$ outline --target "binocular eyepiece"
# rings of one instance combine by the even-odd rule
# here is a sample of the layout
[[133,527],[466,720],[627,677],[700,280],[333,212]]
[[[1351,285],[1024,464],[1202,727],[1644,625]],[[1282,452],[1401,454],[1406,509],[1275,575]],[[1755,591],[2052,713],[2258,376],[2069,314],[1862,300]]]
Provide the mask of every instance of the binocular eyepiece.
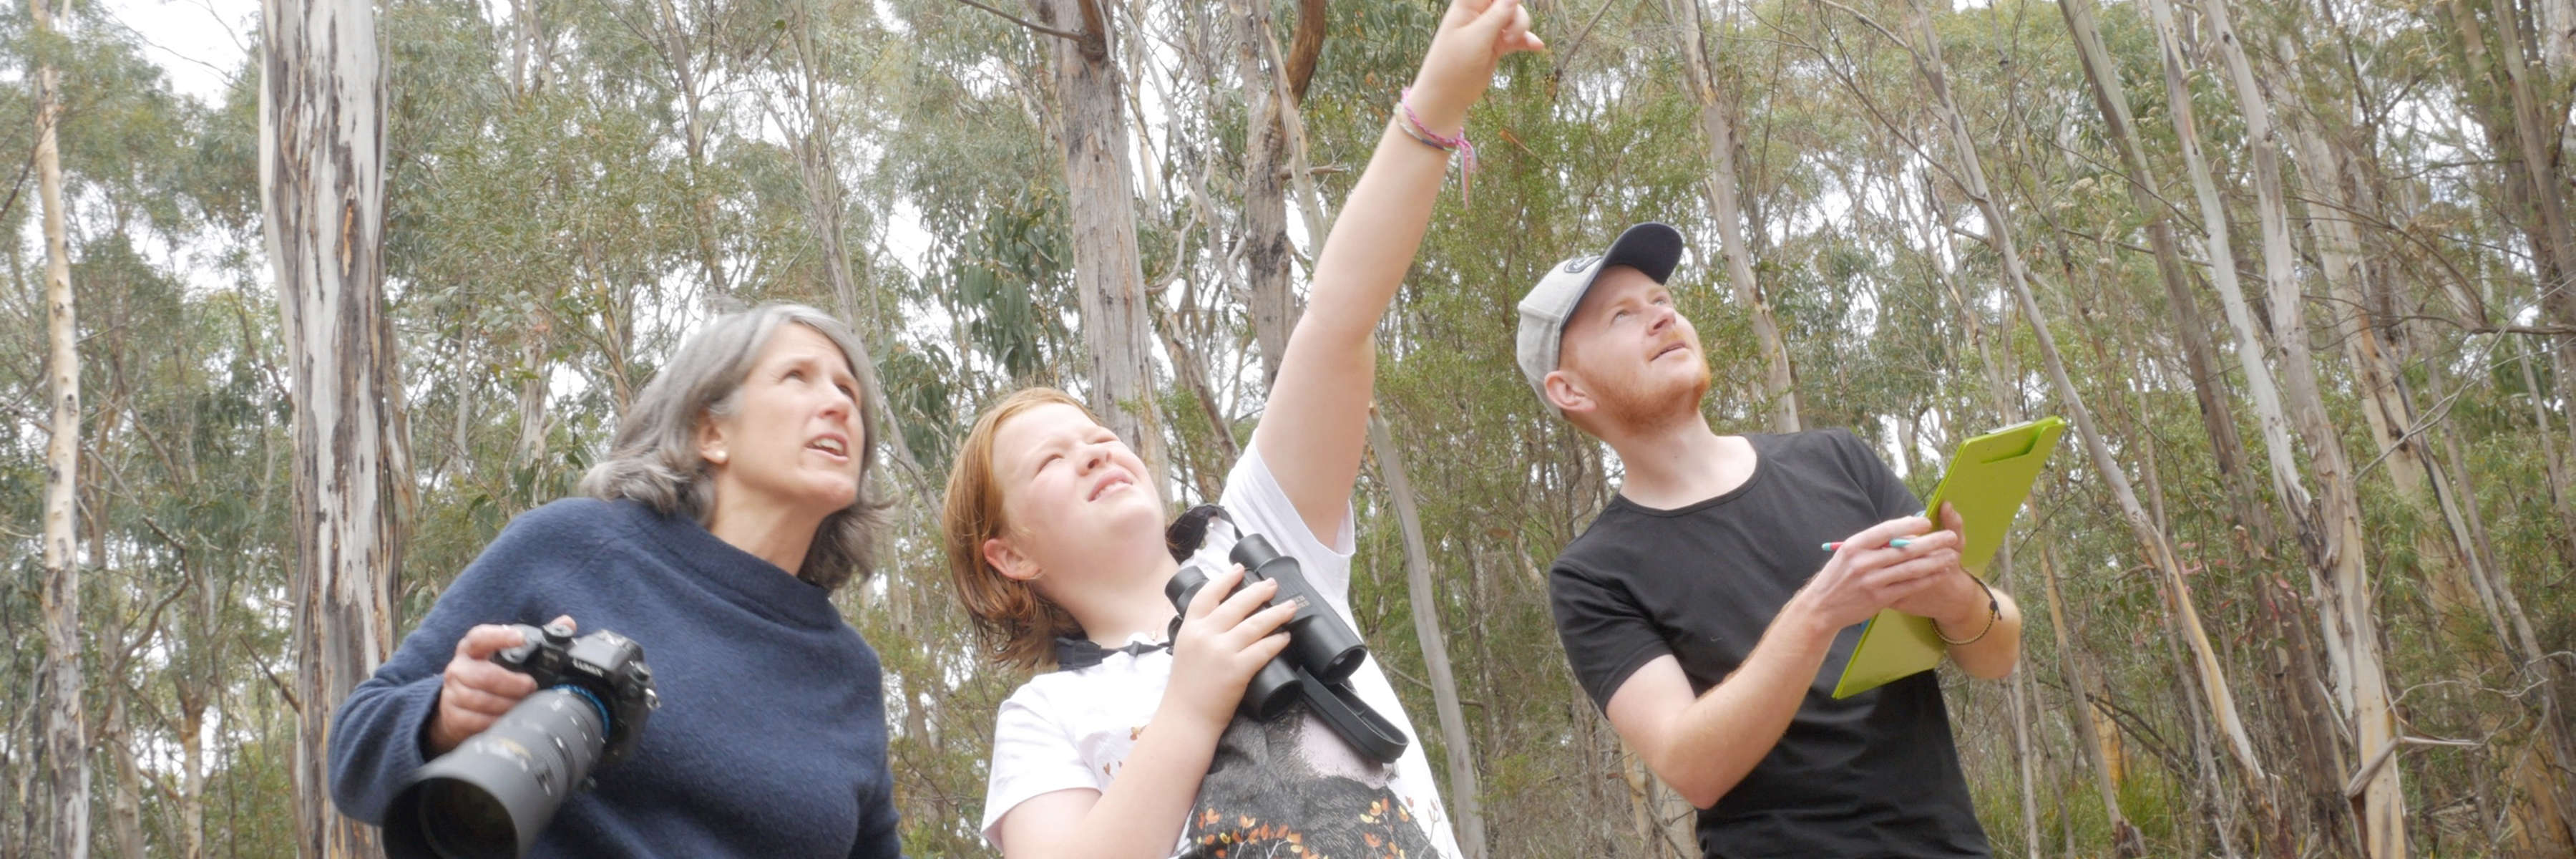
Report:
[[534,677],[540,687],[487,729],[419,768],[394,802],[385,819],[386,850],[389,856],[454,858],[523,856],[572,792],[585,788],[592,770],[630,754],[657,700],[640,644],[604,629],[574,639],[572,626],[552,622],[543,628],[518,625],[526,643],[496,653],[493,662]]

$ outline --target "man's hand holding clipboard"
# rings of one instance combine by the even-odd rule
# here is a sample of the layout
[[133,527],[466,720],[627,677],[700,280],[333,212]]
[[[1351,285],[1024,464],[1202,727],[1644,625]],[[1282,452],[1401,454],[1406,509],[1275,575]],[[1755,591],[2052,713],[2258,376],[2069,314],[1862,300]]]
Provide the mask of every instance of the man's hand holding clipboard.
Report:
[[[2064,420],[2051,416],[1998,430],[1964,442],[1925,507],[1940,514],[1942,528],[1960,533],[1960,565],[1983,586],[1987,567],[2002,546],[2015,517],[2064,432]],[[1983,632],[1974,627],[1945,631],[1930,618],[1902,610],[1923,607],[1909,601],[1883,611],[1870,621],[1836,685],[1834,697],[1843,698],[1937,666],[1952,643],[1964,644],[1982,637]],[[1988,624],[1996,619],[1995,599],[1988,590]]]

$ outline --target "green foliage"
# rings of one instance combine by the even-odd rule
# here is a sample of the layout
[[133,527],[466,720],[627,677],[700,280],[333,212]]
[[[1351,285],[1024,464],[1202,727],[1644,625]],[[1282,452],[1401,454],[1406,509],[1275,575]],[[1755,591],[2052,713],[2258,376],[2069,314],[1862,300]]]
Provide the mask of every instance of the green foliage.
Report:
[[[995,395],[1026,384],[1088,387],[1048,63],[1053,39],[951,0],[776,0],[698,7],[582,1],[519,6],[402,2],[380,9],[390,89],[385,286],[400,353],[413,478],[396,629],[406,629],[512,516],[569,492],[662,359],[712,312],[757,300],[799,300],[849,315],[869,346],[909,462],[890,467],[880,492],[896,500],[881,576],[841,598],[886,665],[897,796],[913,855],[976,855],[991,717],[1022,676],[995,668],[949,588],[933,494],[968,423]],[[2292,4],[2233,7],[2267,74],[2278,114],[2312,124],[2362,158],[2353,212],[2323,203],[2326,169],[2288,158],[2308,315],[2317,352],[2329,413],[2358,472],[2376,604],[2409,732],[2481,743],[2401,754],[2418,851],[2483,856],[2516,812],[2507,768],[2541,749],[2542,687],[2465,576],[2474,556],[2551,653],[2576,643],[2576,496],[2562,336],[2492,333],[2489,324],[2570,325],[2548,293],[2493,69],[2473,66],[2446,5],[2364,2],[2330,25]],[[257,65],[241,56],[218,103],[177,94],[136,33],[91,3],[43,46],[18,14],[0,21],[0,116],[33,116],[32,62],[60,63],[67,106],[61,136],[82,344],[86,700],[129,714],[94,745],[96,808],[131,793],[148,849],[175,853],[190,808],[211,853],[273,856],[291,850],[290,466],[290,406],[260,224]],[[1662,855],[1639,831],[1619,742],[1565,670],[1546,604],[1546,563],[1618,486],[1616,458],[1541,408],[1512,364],[1512,306],[1545,267],[1649,218],[1678,224],[1695,250],[1673,282],[1715,371],[1705,410],[1721,432],[1765,428],[1762,349],[1726,278],[1705,190],[1711,159],[1667,4],[1540,5],[1553,53],[1512,58],[1469,122],[1483,168],[1444,189],[1422,249],[1380,331],[1377,397],[1413,483],[1471,747],[1440,739],[1389,489],[1371,468],[1358,489],[1353,609],[1438,765],[1462,755],[1476,768],[1493,856]],[[2200,240],[2155,40],[2135,3],[2101,9],[2103,34],[2155,176],[2126,176],[2056,7],[2001,0],[1932,13],[1948,77],[2075,386],[2152,517],[2169,535],[2256,741],[2307,844],[2331,853],[2337,810],[2299,754],[2355,755],[2301,698],[2331,699],[2307,565],[2259,452],[2213,446],[2175,326],[2195,323],[2220,344],[2212,387],[2245,447],[2260,443],[2258,420],[2196,262],[2188,307],[2169,304],[2127,183],[2142,182],[2196,259]],[[1711,6],[1707,58],[1738,123],[1734,155],[1755,277],[1786,339],[1807,426],[1849,426],[1926,489],[1956,440],[2018,413],[2067,413],[1973,201],[1914,59],[1857,15],[1917,40],[1904,3]],[[1949,678],[1951,710],[1981,818],[2004,854],[2107,855],[2112,837],[2075,714],[2088,694],[2112,714],[2125,754],[2117,804],[2157,856],[2244,849],[2256,830],[2179,661],[2169,602],[2091,461],[2071,440],[2023,521],[2005,583],[2024,605],[2029,750],[2015,747],[2004,687]],[[1135,214],[1157,324],[1192,354],[1159,353],[1175,501],[1207,494],[1265,407],[1241,283],[1247,105],[1229,6],[1112,3],[1136,165]],[[38,506],[45,478],[42,259],[31,177],[0,208],[9,246],[0,346],[0,624],[15,642],[39,642]],[[1301,123],[1329,222],[1428,42],[1437,3],[1335,3]],[[2409,494],[2380,448],[2336,319],[2363,310],[2392,360],[2453,512]],[[2245,266],[2259,263],[2244,120],[2223,74],[2193,51],[2189,93]],[[35,764],[38,645],[0,657],[0,764],[17,773]],[[2340,216],[2365,235],[2362,307],[2330,299],[2311,221]],[[191,723],[207,738],[195,787],[178,756]],[[33,152],[32,123],[0,122],[0,152]],[[1293,190],[1297,277],[1316,248]],[[0,815],[0,845],[44,823],[29,811]],[[2055,572],[2068,615],[2046,609],[2041,564]],[[2040,844],[2022,843],[2025,790],[2039,818]],[[1295,6],[1273,3],[1274,34],[1286,46]],[[12,779],[0,809],[41,807]],[[2264,521],[2239,521],[2236,486]]]

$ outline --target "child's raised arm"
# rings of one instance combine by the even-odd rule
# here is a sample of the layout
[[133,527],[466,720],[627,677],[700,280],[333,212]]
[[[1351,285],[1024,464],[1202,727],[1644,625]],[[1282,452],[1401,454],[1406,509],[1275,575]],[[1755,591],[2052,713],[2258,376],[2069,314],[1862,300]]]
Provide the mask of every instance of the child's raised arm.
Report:
[[1361,462],[1374,370],[1372,333],[1417,252],[1452,153],[1428,141],[1461,138],[1466,111],[1485,93],[1500,58],[1513,52],[1543,48],[1518,0],[1452,0],[1402,106],[1390,105],[1390,119],[1314,265],[1310,303],[1290,338],[1253,443],[1311,531],[1327,540],[1339,530]]

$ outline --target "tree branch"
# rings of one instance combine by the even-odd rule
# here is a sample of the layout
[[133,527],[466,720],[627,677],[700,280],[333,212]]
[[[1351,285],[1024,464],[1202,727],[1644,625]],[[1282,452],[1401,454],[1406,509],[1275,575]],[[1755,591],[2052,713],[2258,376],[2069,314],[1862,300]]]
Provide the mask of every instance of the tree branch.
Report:
[[1034,32],[1074,41],[1079,43],[1085,40],[1081,34],[1035,23],[975,0],[956,0],[958,3],[983,10]]
[[1562,50],[1552,51],[1551,73],[1561,75],[1595,27],[1601,22],[1611,8],[1621,4],[1622,0],[1605,0]]
[[2473,741],[2436,739],[2412,736],[2402,736],[2393,739],[2382,746],[2368,763],[2359,769],[2344,787],[2344,796],[2357,802],[2363,787],[2393,756],[2402,745],[2421,745],[2475,748],[2483,744]]
[[[2417,420],[2394,441],[2384,446],[2379,454],[2352,471],[2356,477],[2366,475],[2409,441],[2429,430],[2448,417],[2448,413],[2456,402],[2470,390],[2467,386],[2453,391],[2419,415]],[[2490,340],[2483,351],[2473,361],[2483,367],[2494,349],[2505,340],[2500,336]]]
[[300,715],[303,709],[303,704],[291,687],[272,669],[247,637],[247,632],[238,632],[237,637],[242,646],[242,652],[250,656],[254,664],[269,681],[290,710]]
[[6,199],[0,199],[0,218],[5,218],[14,205],[23,190],[26,180],[37,160],[37,148],[31,146],[25,159],[11,184],[9,193]]

